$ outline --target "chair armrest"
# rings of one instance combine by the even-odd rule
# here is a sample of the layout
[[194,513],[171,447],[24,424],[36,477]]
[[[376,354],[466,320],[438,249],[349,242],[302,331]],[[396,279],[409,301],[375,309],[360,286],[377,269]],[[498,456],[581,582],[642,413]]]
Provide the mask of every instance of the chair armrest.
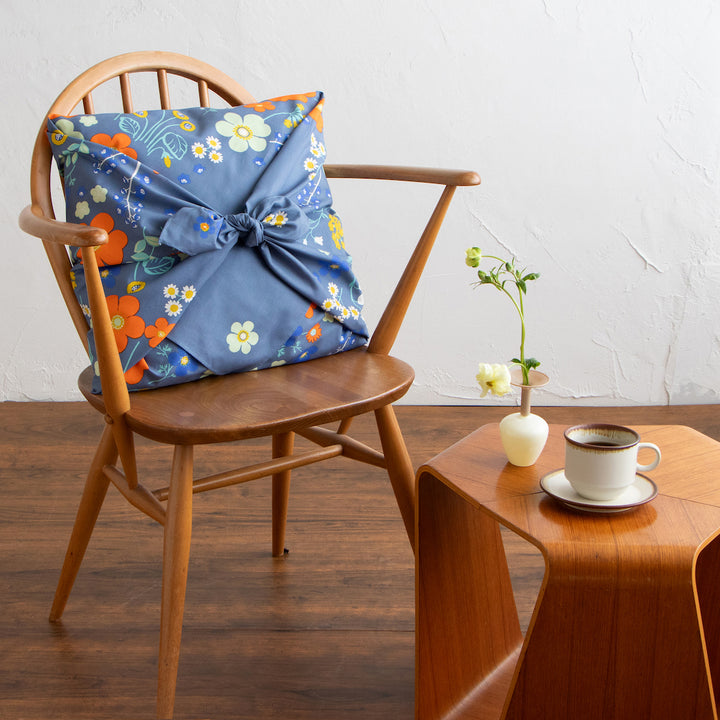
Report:
[[376,165],[346,165],[328,164],[324,166],[325,173],[328,178],[352,178],[390,180],[441,184],[448,186],[467,186],[480,184],[481,180],[479,175],[475,171],[452,170],[429,168]]
[[109,240],[107,232],[100,228],[60,221],[47,217],[38,205],[28,205],[22,211],[19,217],[19,227],[29,234],[54,243],[81,247],[98,246],[106,244]]

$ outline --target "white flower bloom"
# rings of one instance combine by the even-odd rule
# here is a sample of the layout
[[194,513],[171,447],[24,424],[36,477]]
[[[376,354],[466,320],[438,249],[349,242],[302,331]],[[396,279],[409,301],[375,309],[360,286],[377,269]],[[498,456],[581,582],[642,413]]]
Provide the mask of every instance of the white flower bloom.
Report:
[[266,124],[261,116],[253,114],[242,116],[233,112],[224,113],[224,119],[215,123],[216,130],[220,135],[230,138],[228,142],[230,149],[236,152],[244,152],[249,148],[256,152],[265,150],[267,144],[264,138],[272,132],[270,126]]
[[78,219],[82,219],[90,213],[89,204],[87,201],[80,201],[76,203],[75,215]]
[[241,350],[243,354],[248,354],[259,339],[258,335],[254,330],[254,323],[250,321],[243,322],[236,322],[231,325],[231,333],[226,336],[226,341],[231,352],[235,353]]
[[509,369],[506,365],[481,363],[477,374],[476,379],[481,388],[481,397],[485,397],[489,392],[497,396],[503,396],[511,391],[511,378]]
[[106,201],[108,190],[100,185],[96,185],[89,191],[95,203],[101,203]]
[[170,316],[176,316],[180,314],[182,310],[182,305],[178,301],[174,300],[169,300],[165,305],[165,312]]

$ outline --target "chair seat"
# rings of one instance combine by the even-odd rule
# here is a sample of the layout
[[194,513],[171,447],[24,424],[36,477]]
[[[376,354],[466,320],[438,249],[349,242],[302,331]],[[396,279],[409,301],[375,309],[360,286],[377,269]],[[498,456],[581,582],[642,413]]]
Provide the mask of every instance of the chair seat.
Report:
[[[406,393],[415,377],[411,365],[390,356],[370,352],[364,347],[323,358],[252,372],[213,377],[169,387],[130,393],[131,408],[126,417],[128,426],[139,434],[159,442],[174,444],[200,444],[238,440],[275,434],[340,420],[374,410],[394,402]],[[105,412],[103,396],[91,392],[93,369],[89,366],[79,377],[79,388],[87,400],[100,412]]]

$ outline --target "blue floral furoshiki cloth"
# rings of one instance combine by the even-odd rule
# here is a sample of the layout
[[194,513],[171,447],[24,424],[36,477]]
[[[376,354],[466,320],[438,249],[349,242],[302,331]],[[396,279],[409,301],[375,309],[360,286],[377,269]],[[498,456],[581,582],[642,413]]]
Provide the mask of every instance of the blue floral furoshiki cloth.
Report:
[[[341,222],[331,206],[332,200],[324,170],[322,94],[317,91],[229,109],[200,108],[49,118],[48,135],[65,187],[67,220],[106,229],[110,242],[96,251],[114,332],[129,388],[155,387],[193,380],[206,375],[246,371],[333,354],[365,344],[368,334],[361,313],[363,299],[345,247]],[[89,318],[81,249],[72,249],[73,281],[78,299]],[[101,391],[97,375],[93,390]],[[90,329],[91,355],[95,352]]]

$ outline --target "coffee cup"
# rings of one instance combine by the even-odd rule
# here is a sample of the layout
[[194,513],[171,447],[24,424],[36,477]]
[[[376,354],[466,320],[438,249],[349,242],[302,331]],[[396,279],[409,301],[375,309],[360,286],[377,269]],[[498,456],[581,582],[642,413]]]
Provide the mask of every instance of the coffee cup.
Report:
[[[606,424],[587,424],[574,426],[565,430],[565,477],[576,492],[585,498],[597,501],[612,501],[635,482],[637,472],[650,471],[657,466],[661,458],[660,449],[654,444],[640,441],[640,435],[630,428],[618,425]],[[640,465],[637,460],[638,452],[642,448],[648,448],[654,451],[655,459],[647,465]]]

